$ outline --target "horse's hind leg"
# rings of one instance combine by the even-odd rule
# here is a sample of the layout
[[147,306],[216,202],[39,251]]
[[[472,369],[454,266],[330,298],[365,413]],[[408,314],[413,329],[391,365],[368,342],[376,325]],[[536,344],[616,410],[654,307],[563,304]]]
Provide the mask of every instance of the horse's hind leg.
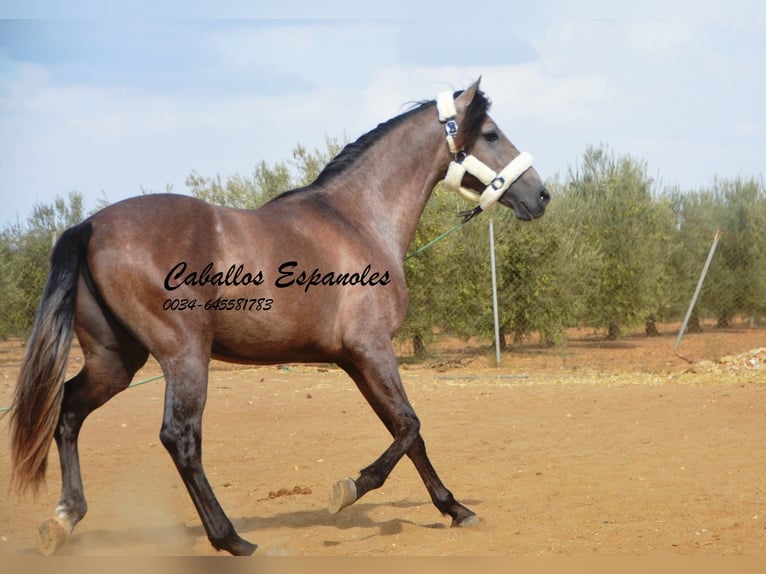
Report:
[[169,452],[197,510],[211,544],[218,550],[224,550],[234,555],[251,555],[257,546],[239,537],[216,498],[204,472],[201,457],[201,426],[207,386],[208,353],[202,351],[195,354],[189,348],[183,348],[184,356],[160,360],[167,380],[163,422],[160,437],[163,444]]
[[55,515],[39,525],[37,536],[37,544],[40,552],[47,555],[55,553],[66,541],[75,525],[83,518],[87,510],[80,470],[78,447],[78,438],[83,422],[90,413],[128,386],[134,374],[145,362],[148,356],[147,351],[112,319],[107,317],[94,306],[96,302],[91,299],[87,302],[80,302],[80,310],[86,309],[87,313],[81,314],[82,322],[78,325],[77,332],[85,358],[84,367],[77,375],[65,383],[61,411],[58,424],[54,435],[60,459],[62,483],[61,497],[55,511]]

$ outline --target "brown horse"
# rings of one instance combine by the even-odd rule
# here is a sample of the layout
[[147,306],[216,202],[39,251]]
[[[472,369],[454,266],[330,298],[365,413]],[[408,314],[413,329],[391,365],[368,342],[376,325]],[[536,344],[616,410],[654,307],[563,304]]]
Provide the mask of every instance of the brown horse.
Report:
[[[418,419],[403,389],[391,341],[406,314],[407,296],[402,261],[433,187],[468,156],[484,167],[461,183],[468,194],[483,190],[527,220],[541,216],[550,197],[535,170],[524,164],[508,182],[502,177],[520,154],[488,115],[489,102],[476,84],[448,96],[446,113],[435,101],[425,102],[378,127],[344,149],[308,187],[287,192],[254,211],[218,207],[184,196],[165,194],[137,197],[109,206],[63,234],[53,250],[50,271],[20,373],[11,420],[13,484],[20,492],[43,481],[50,444],[55,437],[61,463],[62,493],[54,516],[41,524],[37,539],[42,553],[55,553],[87,511],[76,444],[85,417],[125,388],[152,353],[167,379],[160,439],[169,452],[194,503],[213,547],[238,555],[250,555],[257,546],[239,537],[214,495],[201,464],[201,421],[205,404],[210,358],[247,363],[334,362],[347,372],[394,438],[390,446],[355,479],[341,480],[331,491],[331,511],[336,512],[382,484],[403,455],[409,455],[439,512],[451,517],[453,525],[467,525],[477,520],[474,512],[457,502],[438,477],[427,456]],[[81,372],[65,382],[65,369],[73,332],[77,334],[85,359]]]

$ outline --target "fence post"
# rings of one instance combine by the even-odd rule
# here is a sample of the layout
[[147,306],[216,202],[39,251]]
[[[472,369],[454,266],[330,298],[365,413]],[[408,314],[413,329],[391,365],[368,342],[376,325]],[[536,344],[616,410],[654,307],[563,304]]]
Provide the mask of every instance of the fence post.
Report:
[[494,330],[495,345],[496,363],[496,367],[500,367],[501,358],[500,353],[499,326],[499,318],[498,307],[496,274],[495,257],[494,235],[493,218],[489,217],[489,236],[490,252],[491,274],[492,282],[493,304]]

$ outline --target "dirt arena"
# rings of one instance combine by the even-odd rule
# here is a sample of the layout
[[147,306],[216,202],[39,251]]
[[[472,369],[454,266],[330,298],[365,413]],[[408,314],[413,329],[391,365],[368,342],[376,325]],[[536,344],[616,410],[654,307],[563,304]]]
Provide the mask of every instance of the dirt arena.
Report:
[[[419,416],[431,459],[447,486],[482,519],[478,526],[456,530],[435,510],[409,459],[402,460],[385,485],[335,516],[325,509],[331,485],[372,462],[389,445],[390,437],[346,375],[333,366],[291,365],[249,368],[212,362],[203,438],[204,460],[209,480],[240,534],[259,545],[259,555],[432,555],[492,556],[589,555],[735,555],[766,556],[766,348],[766,330],[744,328],[686,335],[680,351],[702,362],[692,366],[674,356],[672,332],[657,338],[631,337],[610,344],[581,332],[560,349],[545,349],[530,345],[505,354],[500,368],[489,367],[493,349],[448,341],[439,345],[439,355],[419,363],[403,357],[401,375]],[[159,440],[164,384],[160,379],[128,390],[91,415],[82,430],[80,445],[85,491],[91,509],[60,555],[215,555],[180,479]],[[38,522],[51,515],[59,496],[58,458],[52,449],[47,488],[36,500],[0,495],[0,555],[35,555],[34,533]],[[0,408],[10,404],[22,349],[19,341],[0,342]],[[8,417],[0,419],[0,485],[9,484]],[[136,376],[139,381],[160,373],[151,362]],[[76,372],[83,359],[74,350],[69,371]]]

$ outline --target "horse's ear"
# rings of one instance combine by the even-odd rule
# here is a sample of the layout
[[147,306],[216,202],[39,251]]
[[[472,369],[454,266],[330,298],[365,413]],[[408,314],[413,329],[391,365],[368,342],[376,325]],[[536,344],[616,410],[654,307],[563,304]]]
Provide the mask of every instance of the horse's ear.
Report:
[[479,91],[479,88],[481,80],[481,75],[479,78],[464,91],[457,99],[458,106],[464,110],[468,108],[473,101],[476,95]]

